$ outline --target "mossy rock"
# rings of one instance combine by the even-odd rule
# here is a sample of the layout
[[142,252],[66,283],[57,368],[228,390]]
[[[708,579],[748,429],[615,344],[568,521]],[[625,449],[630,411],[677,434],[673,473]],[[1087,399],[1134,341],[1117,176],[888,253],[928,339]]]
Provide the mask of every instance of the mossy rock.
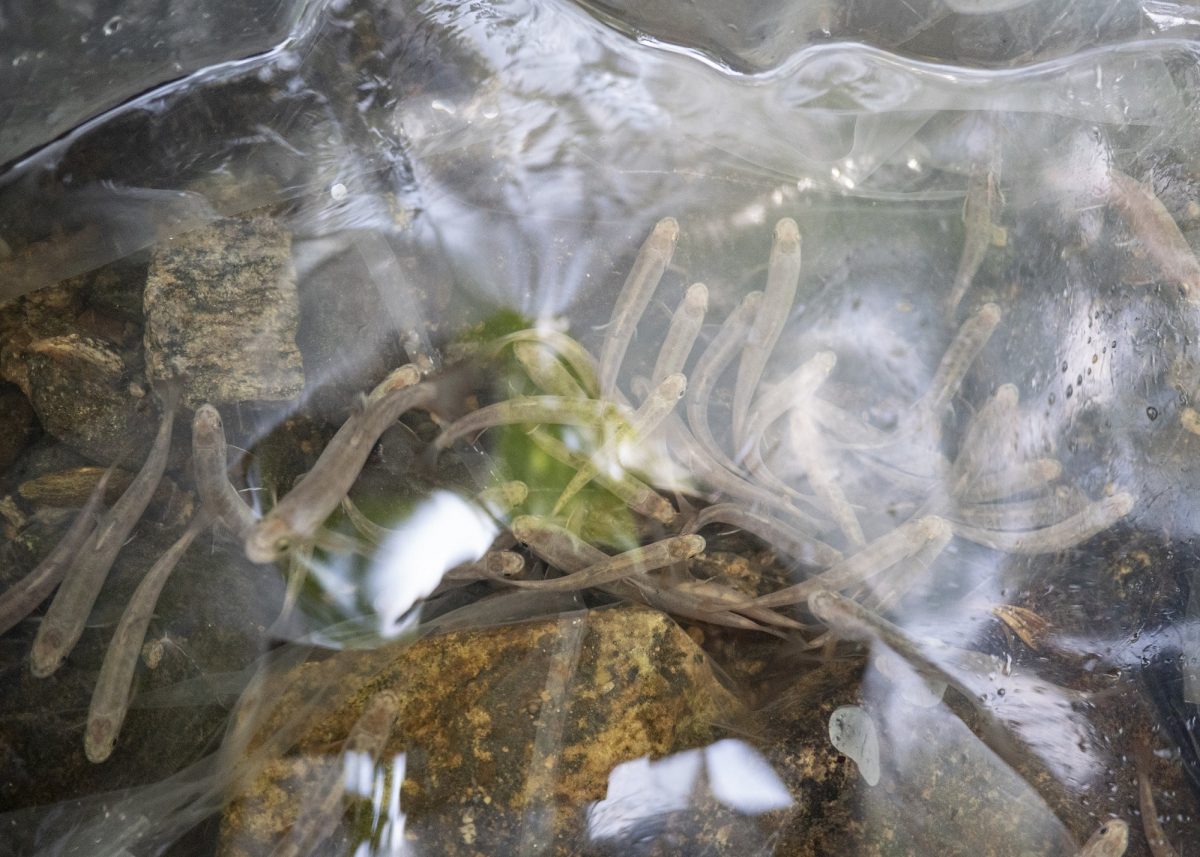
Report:
[[622,607],[565,615],[556,619],[434,636],[411,645],[339,654],[324,661],[306,664],[284,677],[282,691],[265,697],[279,699],[251,742],[250,753],[281,732],[310,699],[323,699],[320,714],[306,723],[286,754],[269,757],[251,785],[231,804],[224,820],[219,854],[230,857],[266,854],[288,833],[317,780],[375,693],[388,688],[400,696],[400,711],[382,759],[405,758],[400,804],[407,818],[405,835],[431,854],[514,853],[524,838],[535,835],[541,854],[574,854],[585,836],[587,805],[606,796],[610,772],[620,763],[646,756],[655,757],[706,744],[717,736],[717,725],[740,712],[734,696],[718,681],[705,655],[668,616],[644,608]]

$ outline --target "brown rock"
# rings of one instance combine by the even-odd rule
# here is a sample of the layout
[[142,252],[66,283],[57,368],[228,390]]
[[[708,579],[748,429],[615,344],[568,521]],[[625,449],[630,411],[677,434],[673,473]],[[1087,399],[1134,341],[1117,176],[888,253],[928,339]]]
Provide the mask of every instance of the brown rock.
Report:
[[31,343],[21,352],[23,387],[43,427],[47,432],[90,459],[105,463],[112,461],[134,441],[142,439],[148,442],[155,432],[157,417],[154,409],[141,407],[146,397],[143,389],[129,381],[130,371],[119,353],[105,340],[78,334],[68,334],[38,340]]
[[297,397],[305,385],[301,357],[295,341],[299,316],[294,269],[291,260],[291,236],[270,217],[262,213],[225,220],[173,239],[157,248],[150,264],[145,293],[145,348],[148,377],[155,380],[183,376],[185,380],[184,402],[193,407],[206,401],[219,404],[249,401],[280,401]]
[[[65,508],[79,507],[85,503],[96,483],[105,471],[101,467],[87,466],[43,474],[23,482],[18,487],[17,492],[23,500],[40,507]],[[194,499],[179,487],[168,477],[163,477],[151,502],[150,509],[162,512],[165,520],[177,524],[189,517],[194,509]],[[111,506],[129,486],[136,474],[128,470],[118,469],[111,478],[106,495],[105,504]]]
[[11,385],[0,384],[0,473],[4,472],[15,461],[32,437],[36,424],[34,412],[30,404],[20,390]]
[[308,700],[325,699],[316,716],[305,719],[294,741],[290,735],[278,746],[292,749],[265,762],[256,780],[230,806],[224,821],[220,853],[226,857],[267,854],[294,822],[300,806],[375,692],[389,688],[401,697],[400,712],[382,758],[406,754],[400,805],[407,818],[406,837],[427,854],[512,854],[534,826],[540,854],[572,854],[583,837],[586,804],[606,797],[609,773],[620,763],[648,755],[654,757],[707,743],[714,737],[714,723],[734,715],[739,705],[716,679],[704,654],[665,614],[624,606],[506,627],[448,633],[407,646],[338,654],[324,662],[306,664],[283,678],[283,691],[266,695],[279,701],[258,729],[250,750],[282,737]]

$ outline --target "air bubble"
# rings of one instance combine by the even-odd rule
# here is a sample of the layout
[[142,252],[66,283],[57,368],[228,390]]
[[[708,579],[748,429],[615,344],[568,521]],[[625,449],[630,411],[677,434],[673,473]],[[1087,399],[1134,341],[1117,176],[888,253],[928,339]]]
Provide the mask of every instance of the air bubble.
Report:
[[118,15],[109,19],[103,26],[102,30],[105,36],[110,36],[119,31],[123,24],[123,19]]
[[1148,406],[1146,410],[1147,417],[1152,421],[1156,420],[1159,415],[1159,412],[1157,408],[1153,406]]

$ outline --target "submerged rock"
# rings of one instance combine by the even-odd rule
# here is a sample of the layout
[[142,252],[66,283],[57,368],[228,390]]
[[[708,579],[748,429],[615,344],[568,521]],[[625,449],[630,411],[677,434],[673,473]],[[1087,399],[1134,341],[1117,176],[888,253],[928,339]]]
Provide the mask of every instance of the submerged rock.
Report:
[[[99,467],[85,466],[45,473],[20,483],[17,492],[22,499],[36,507],[75,508],[82,506],[105,471]],[[175,524],[182,524],[194,511],[194,498],[175,483],[170,477],[163,476],[150,504],[151,516],[159,516]],[[110,480],[105,500],[106,505],[111,506],[131,484],[137,473],[118,468]]]
[[154,250],[144,296],[146,372],[153,381],[181,376],[185,379],[184,402],[191,407],[208,402],[278,401],[296,398],[305,386],[302,359],[295,340],[299,317],[294,268],[291,259],[291,236],[268,215],[262,213],[230,219],[172,239]]
[[[585,839],[588,803],[605,799],[612,770],[623,762],[703,745],[715,737],[715,725],[738,713],[739,704],[716,678],[705,655],[666,615],[641,608],[612,608],[506,627],[454,632],[399,647],[337,654],[326,661],[306,664],[283,678],[283,690],[252,742],[251,751],[282,735],[309,700],[326,700],[303,724],[298,739],[284,741],[291,751],[265,761],[256,780],[232,804],[224,820],[219,854],[229,857],[267,854],[290,830],[302,806],[312,806],[314,785],[338,758],[342,743],[375,694],[388,690],[399,696],[399,714],[381,757],[404,782],[398,793],[406,837],[424,852],[451,855],[516,853],[523,841],[535,843],[542,854],[577,853]],[[357,825],[350,826],[350,839],[363,836]]]
[[32,408],[20,390],[13,386],[0,384],[0,473],[4,472],[16,460],[31,438],[36,424],[35,416]]
[[39,339],[27,344],[14,359],[20,361],[21,370],[7,375],[22,388],[46,431],[90,459],[107,464],[129,448],[131,441],[144,440],[147,444],[153,436],[158,421],[154,409],[141,407],[147,393],[129,377],[135,372],[107,340],[80,334],[67,334]]

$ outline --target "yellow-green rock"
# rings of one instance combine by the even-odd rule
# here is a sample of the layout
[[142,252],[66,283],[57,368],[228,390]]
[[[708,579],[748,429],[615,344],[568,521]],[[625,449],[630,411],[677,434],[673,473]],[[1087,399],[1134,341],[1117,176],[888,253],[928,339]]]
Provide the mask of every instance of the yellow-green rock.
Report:
[[[609,773],[620,763],[644,756],[656,757],[707,743],[716,737],[716,726],[739,713],[738,702],[717,680],[705,655],[668,616],[643,608],[623,607],[582,612],[518,625],[450,633],[403,646],[340,654],[296,668],[268,698],[277,699],[249,746],[252,754],[303,710],[306,700],[322,698],[317,715],[307,720],[287,753],[270,759],[228,809],[221,834],[221,857],[265,855],[286,835],[313,786],[374,694],[387,687],[401,695],[400,711],[383,759],[406,758],[399,807],[406,816],[406,837],[419,843],[422,854],[513,854],[522,841],[536,840],[539,854],[572,853],[584,834],[586,806],[606,796]],[[357,815],[350,811],[339,835],[355,837]]]

